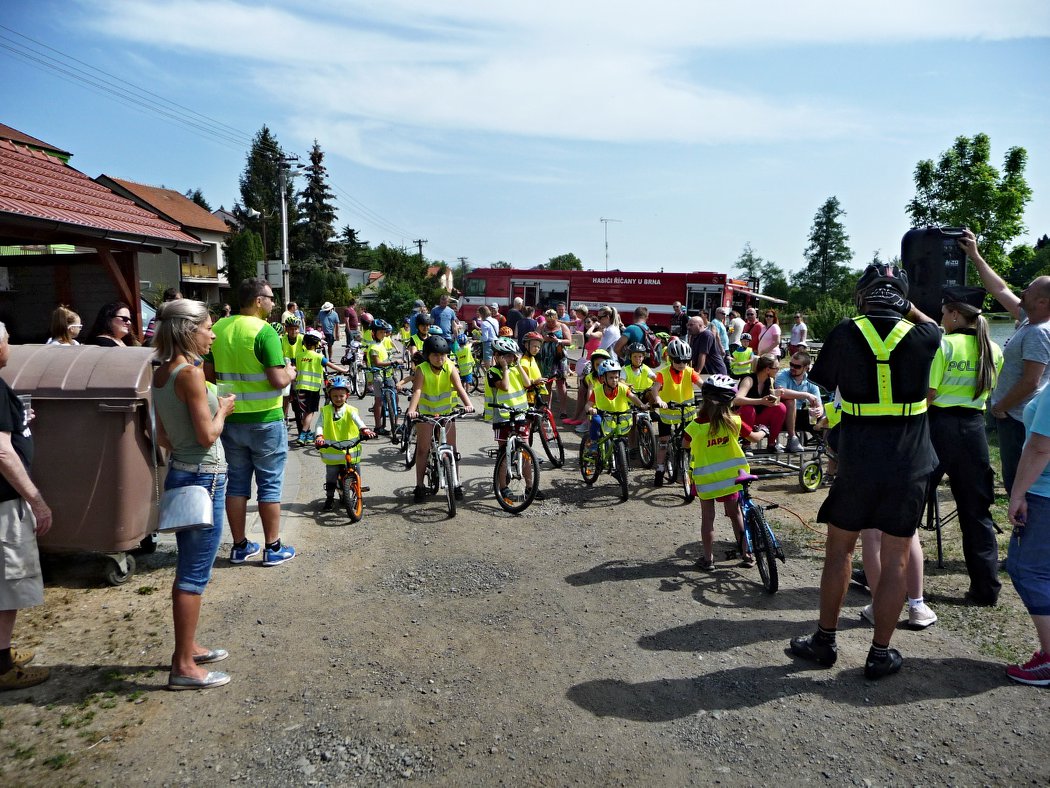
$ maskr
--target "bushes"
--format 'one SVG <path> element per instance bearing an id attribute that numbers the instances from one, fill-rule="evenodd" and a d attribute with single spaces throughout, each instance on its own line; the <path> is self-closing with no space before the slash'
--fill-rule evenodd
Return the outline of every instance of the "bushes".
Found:
<path id="1" fill-rule="evenodd" d="M 844 319 L 852 317 L 858 313 L 852 302 L 845 302 L 827 297 L 818 300 L 815 307 L 808 316 L 807 322 L 810 339 L 821 341 L 826 338 L 831 329 Z"/>

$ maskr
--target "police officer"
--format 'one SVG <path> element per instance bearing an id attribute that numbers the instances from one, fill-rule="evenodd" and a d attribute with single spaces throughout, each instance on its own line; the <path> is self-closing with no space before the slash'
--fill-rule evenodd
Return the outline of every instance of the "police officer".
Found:
<path id="1" fill-rule="evenodd" d="M 990 339 L 987 324 L 980 311 L 987 292 L 979 287 L 946 287 L 943 294 L 941 324 L 946 332 L 931 368 L 930 385 L 930 436 L 940 462 L 931 480 L 932 490 L 947 473 L 957 507 L 970 586 L 965 598 L 977 605 L 995 605 L 1000 591 L 997 543 L 990 508 L 993 501 L 993 472 L 990 465 L 984 414 L 986 404 L 1003 364 L 1002 350 Z"/>
<path id="2" fill-rule="evenodd" d="M 940 343 L 939 325 L 907 301 L 907 275 L 895 265 L 871 264 L 863 271 L 855 289 L 855 302 L 861 316 L 841 321 L 829 334 L 809 378 L 830 392 L 838 389 L 843 408 L 838 449 L 839 469 L 829 494 L 817 516 L 829 526 L 820 592 L 820 616 L 816 634 L 792 639 L 789 647 L 795 655 L 830 668 L 837 659 L 836 633 L 840 611 L 850 579 L 852 555 L 861 530 L 873 528 L 881 531 L 881 578 L 873 593 L 875 631 L 863 673 L 870 680 L 896 673 L 903 663 L 900 653 L 889 646 L 905 597 L 905 574 L 913 538 L 925 508 L 929 477 L 936 464 L 926 416 L 930 365 Z"/>

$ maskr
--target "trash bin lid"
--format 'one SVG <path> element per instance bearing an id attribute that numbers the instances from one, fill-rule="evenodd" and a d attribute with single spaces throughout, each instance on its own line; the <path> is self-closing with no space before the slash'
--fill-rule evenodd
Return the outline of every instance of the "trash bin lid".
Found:
<path id="1" fill-rule="evenodd" d="M 148 399 L 151 386 L 151 361 L 155 354 L 154 349 L 135 347 L 122 349 L 91 346 L 59 347 L 44 345 L 11 345 L 8 364 L 0 371 L 0 375 L 16 393 L 43 399 Z"/>

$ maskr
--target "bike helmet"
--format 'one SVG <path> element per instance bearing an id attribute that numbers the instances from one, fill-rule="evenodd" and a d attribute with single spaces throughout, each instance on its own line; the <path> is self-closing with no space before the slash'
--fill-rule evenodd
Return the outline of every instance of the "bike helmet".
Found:
<path id="1" fill-rule="evenodd" d="M 598 348 L 593 351 L 590 358 L 592 361 L 596 361 L 596 363 L 600 363 L 601 360 L 611 358 L 611 352 L 607 349 Z"/>
<path id="2" fill-rule="evenodd" d="M 292 326 L 299 327 L 301 326 L 301 322 L 299 318 L 295 316 L 290 316 L 284 320 L 284 326 Z"/>
<path id="3" fill-rule="evenodd" d="M 905 271 L 896 265 L 888 263 L 871 263 L 866 267 L 857 281 L 854 292 L 854 302 L 858 309 L 862 308 L 865 294 L 877 286 L 888 285 L 894 287 L 902 297 L 907 298 L 909 290 L 908 276 Z"/>
<path id="4" fill-rule="evenodd" d="M 688 344 L 680 338 L 676 338 L 670 342 L 667 348 L 667 355 L 672 361 L 687 362 L 691 359 L 691 350 Z"/>
<path id="5" fill-rule="evenodd" d="M 376 319 L 372 326 L 373 330 L 379 330 L 389 332 L 393 331 L 393 327 L 389 323 L 382 319 Z"/>
<path id="6" fill-rule="evenodd" d="M 645 354 L 649 352 L 647 348 L 642 342 L 632 342 L 626 348 L 626 354 L 628 358 L 635 353 L 641 353 Z"/>
<path id="7" fill-rule="evenodd" d="M 513 330 L 508 326 L 504 326 L 499 329 L 499 337 L 513 337 Z"/>
<path id="8" fill-rule="evenodd" d="M 542 335 L 538 332 L 534 331 L 530 331 L 523 337 L 523 341 L 543 341 L 544 339 Z"/>
<path id="9" fill-rule="evenodd" d="M 434 336 L 443 336 L 444 334 L 441 328 L 437 326 L 431 326 L 428 331 L 429 335 Z"/>
<path id="10" fill-rule="evenodd" d="M 460 333 L 456 339 L 459 345 L 464 346 L 468 345 L 468 336 L 464 333 Z"/>
<path id="11" fill-rule="evenodd" d="M 621 366 L 615 359 L 607 359 L 599 364 L 597 370 L 600 377 L 610 372 L 619 372 L 623 370 Z"/>
<path id="12" fill-rule="evenodd" d="M 418 326 L 423 325 L 430 325 L 432 322 L 431 315 L 424 313 L 420 313 L 416 318 L 416 325 L 418 331 Z"/>
<path id="13" fill-rule="evenodd" d="M 370 314 L 372 313 L 364 312 L 358 317 L 361 322 L 370 324 L 374 322 L 374 317 Z"/>
<path id="14" fill-rule="evenodd" d="M 737 381 L 727 375 L 716 374 L 708 377 L 702 385 L 701 391 L 704 398 L 723 403 L 731 403 L 737 392 Z"/>
<path id="15" fill-rule="evenodd" d="M 329 391 L 336 389 L 344 389 L 348 391 L 350 390 L 350 385 L 348 379 L 340 375 L 336 375 L 330 381 L 328 387 Z"/>
<path id="16" fill-rule="evenodd" d="M 449 343 L 443 336 L 437 335 L 431 335 L 423 342 L 422 351 L 424 356 L 428 356 L 432 354 L 449 354 Z"/>
<path id="17" fill-rule="evenodd" d="M 493 347 L 494 351 L 505 354 L 518 354 L 520 351 L 518 346 L 515 340 L 511 338 L 501 336 L 493 340 Z"/>
<path id="18" fill-rule="evenodd" d="M 741 344 L 749 344 L 752 340 L 751 334 L 745 332 L 741 335 L 740 340 Z"/>

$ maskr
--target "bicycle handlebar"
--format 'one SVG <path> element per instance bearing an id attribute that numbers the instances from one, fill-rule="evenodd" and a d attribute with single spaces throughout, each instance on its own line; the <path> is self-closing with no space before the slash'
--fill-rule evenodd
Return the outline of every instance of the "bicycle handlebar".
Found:
<path id="1" fill-rule="evenodd" d="M 362 434 L 359 438 L 346 441 L 324 441 L 319 444 L 314 444 L 321 448 L 331 448 L 339 450 L 347 451 L 355 447 L 362 442 L 370 439 Z"/>

